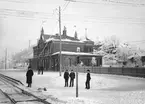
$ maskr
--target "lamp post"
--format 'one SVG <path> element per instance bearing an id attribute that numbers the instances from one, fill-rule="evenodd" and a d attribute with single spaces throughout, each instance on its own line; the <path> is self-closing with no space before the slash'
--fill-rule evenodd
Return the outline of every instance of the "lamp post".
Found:
<path id="1" fill-rule="evenodd" d="M 61 7 L 59 7 L 59 29 L 60 41 L 60 67 L 59 74 L 61 77 L 61 73 L 62 69 L 61 70 L 62 66 L 62 54 L 61 53 L 62 49 L 61 36 Z"/>

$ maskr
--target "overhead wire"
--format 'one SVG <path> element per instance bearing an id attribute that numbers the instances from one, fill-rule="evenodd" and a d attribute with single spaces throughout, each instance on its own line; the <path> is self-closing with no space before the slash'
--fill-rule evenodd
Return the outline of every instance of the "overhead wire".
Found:
<path id="1" fill-rule="evenodd" d="M 145 24 L 145 19 L 141 18 L 128 18 L 116 17 L 118 18 L 114 17 L 102 17 L 98 18 L 92 18 L 94 19 L 88 18 L 84 18 L 84 20 L 80 20 L 87 23 L 108 23 L 123 24 Z M 27 15 L 26 13 L 26 15 L 8 12 L 3 12 L 1 13 L 0 11 L 0 15 L 3 16 L 11 16 L 24 18 L 29 19 L 35 19 L 33 20 L 38 19 L 46 19 L 44 20 L 50 19 L 54 20 L 56 19 L 51 16 L 41 15 L 37 15 L 29 14 Z M 69 18 L 69 21 L 72 20 L 76 19 L 75 18 L 71 18 L 70 20 Z M 68 21 L 64 19 L 63 21 Z M 78 18 L 77 19 L 78 21 Z"/>
<path id="2" fill-rule="evenodd" d="M 65 6 L 62 10 L 63 11 L 66 9 L 70 2 L 71 1 L 68 1 Z"/>
<path id="3" fill-rule="evenodd" d="M 52 17 L 52 13 L 38 12 L 32 11 L 20 10 L 14 9 L 0 8 L 0 15 L 7 16 L 21 17 L 29 19 L 55 19 Z"/>
<path id="4" fill-rule="evenodd" d="M 0 1 L 4 2 L 8 2 L 21 3 L 30 3 L 28 1 L 26 2 L 27 1 L 17 0 L 0 0 Z"/>
<path id="5" fill-rule="evenodd" d="M 120 4 L 122 4 L 118 6 L 145 6 L 145 4 L 141 4 L 133 3 L 123 2 L 110 0 L 102 0 L 102 2 L 98 2 L 86 1 L 72 0 L 64 0 L 66 1 L 77 2 L 81 3 L 94 4 L 108 5 L 113 5 Z M 102 3 L 103 2 L 105 3 Z M 108 3 L 109 3 L 110 4 L 108 4 Z"/>
<path id="6" fill-rule="evenodd" d="M 86 17 L 84 16 L 80 16 L 85 18 L 86 19 L 82 22 L 93 23 L 103 23 L 107 24 L 105 23 L 109 24 L 107 23 L 123 24 L 145 24 L 145 19 L 141 18 L 137 18 L 123 17 L 99 17 L 101 18 L 90 16 Z M 23 10 L 9 9 L 2 9 L 1 7 L 0 11 L 0 15 L 9 16 L 21 17 L 27 19 L 38 19 L 38 18 L 39 17 L 39 19 L 54 19 L 53 18 L 52 16 L 55 14 L 51 13 L 40 12 L 30 11 Z M 66 3 L 62 6 L 64 7 L 63 10 L 65 10 L 66 9 L 68 5 L 71 1 L 69 0 L 68 2 L 64 2 Z M 63 14 L 66 15 L 70 15 L 71 17 L 75 15 L 73 14 Z M 121 20 L 132 20 L 130 21 L 119 21 Z M 48 18 L 49 15 L 51 18 Z M 11 14 L 14 13 L 16 14 Z M 43 16 L 41 17 L 38 16 Z M 112 20 L 114 21 L 109 21 Z M 78 14 L 77 16 L 79 16 Z M 64 21 L 66 21 L 65 19 Z M 116 21 L 117 19 L 117 23 Z M 72 21 L 72 18 L 71 19 Z"/>
<path id="7" fill-rule="evenodd" d="M 40 12 L 30 11 L 23 10 L 9 9 L 0 9 L 0 12 L 5 12 L 9 13 L 10 11 L 10 13 L 15 12 L 17 13 L 16 17 L 24 17 L 28 18 L 26 17 L 33 18 L 34 18 L 35 15 L 39 16 L 43 16 L 40 18 L 45 19 L 51 19 L 47 17 L 49 16 L 53 16 L 55 14 L 51 13 Z M 99 22 L 105 19 L 113 19 L 113 21 L 116 19 L 116 20 L 119 19 L 124 20 L 139 20 L 139 22 L 133 22 L 131 21 L 131 25 L 132 24 L 144 24 L 144 23 L 143 19 L 144 21 L 145 19 L 139 18 L 130 18 L 126 17 L 128 18 L 120 17 L 100 17 L 98 20 L 98 16 L 97 18 L 95 17 L 88 16 L 90 17 L 88 17 L 86 18 L 85 15 L 84 17 L 86 20 L 83 21 L 89 23 L 93 22 L 92 23 L 96 22 L 101 23 L 116 23 L 114 22 L 110 21 L 108 22 L 109 21 L 105 22 L 107 21 L 103 22 Z M 66 3 L 62 6 L 64 6 L 63 10 L 65 10 L 70 2 L 70 0 L 68 2 L 64 2 Z M 123 23 L 118 22 L 121 24 L 130 24 L 130 23 L 127 23 L 128 21 L 127 22 Z M 70 15 L 72 18 L 72 14 L 63 14 L 66 15 Z M 8 14 L 4 14 L 5 16 Z M 11 15 L 13 14 L 9 14 L 7 15 Z M 82 18 L 84 16 L 81 16 Z M 102 20 L 99 20 L 100 18 Z M 1 13 L 0 15 L 2 15 Z M 89 18 L 88 20 L 87 18 Z"/>

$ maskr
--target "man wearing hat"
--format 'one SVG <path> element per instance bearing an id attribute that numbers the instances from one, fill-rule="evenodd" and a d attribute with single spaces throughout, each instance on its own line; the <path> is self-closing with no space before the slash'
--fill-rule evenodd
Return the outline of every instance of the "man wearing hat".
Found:
<path id="1" fill-rule="evenodd" d="M 86 89 L 90 89 L 90 82 L 91 78 L 90 74 L 90 70 L 87 70 L 86 81 L 85 86 L 86 84 Z"/>

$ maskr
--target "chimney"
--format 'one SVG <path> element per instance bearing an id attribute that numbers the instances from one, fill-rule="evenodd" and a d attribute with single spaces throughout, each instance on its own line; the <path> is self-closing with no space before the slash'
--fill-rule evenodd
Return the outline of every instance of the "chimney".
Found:
<path id="1" fill-rule="evenodd" d="M 75 30 L 75 33 L 74 38 L 77 39 L 78 39 L 77 32 Z"/>

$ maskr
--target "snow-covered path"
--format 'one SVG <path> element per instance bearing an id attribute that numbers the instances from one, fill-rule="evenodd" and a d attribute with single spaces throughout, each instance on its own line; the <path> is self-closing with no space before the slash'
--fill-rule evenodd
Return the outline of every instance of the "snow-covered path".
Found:
<path id="1" fill-rule="evenodd" d="M 84 73 L 79 73 L 79 97 L 77 98 L 75 98 L 75 87 L 72 88 L 68 87 L 64 87 L 64 81 L 63 76 L 60 77 L 58 72 L 44 72 L 44 74 L 42 75 L 38 75 L 36 71 L 33 77 L 33 81 L 32 88 L 35 89 L 47 87 L 47 91 L 41 91 L 46 95 L 52 95 L 53 97 L 57 97 L 58 99 L 66 101 L 71 104 L 145 104 L 145 79 L 141 78 L 128 77 L 126 76 L 109 75 L 93 74 L 91 72 L 91 89 L 86 91 L 85 86 L 86 74 Z M 12 71 L 0 71 L 0 73 L 10 76 L 17 79 L 21 81 L 26 85 L 26 76 L 25 78 L 26 71 L 18 71 L 14 70 Z"/>

